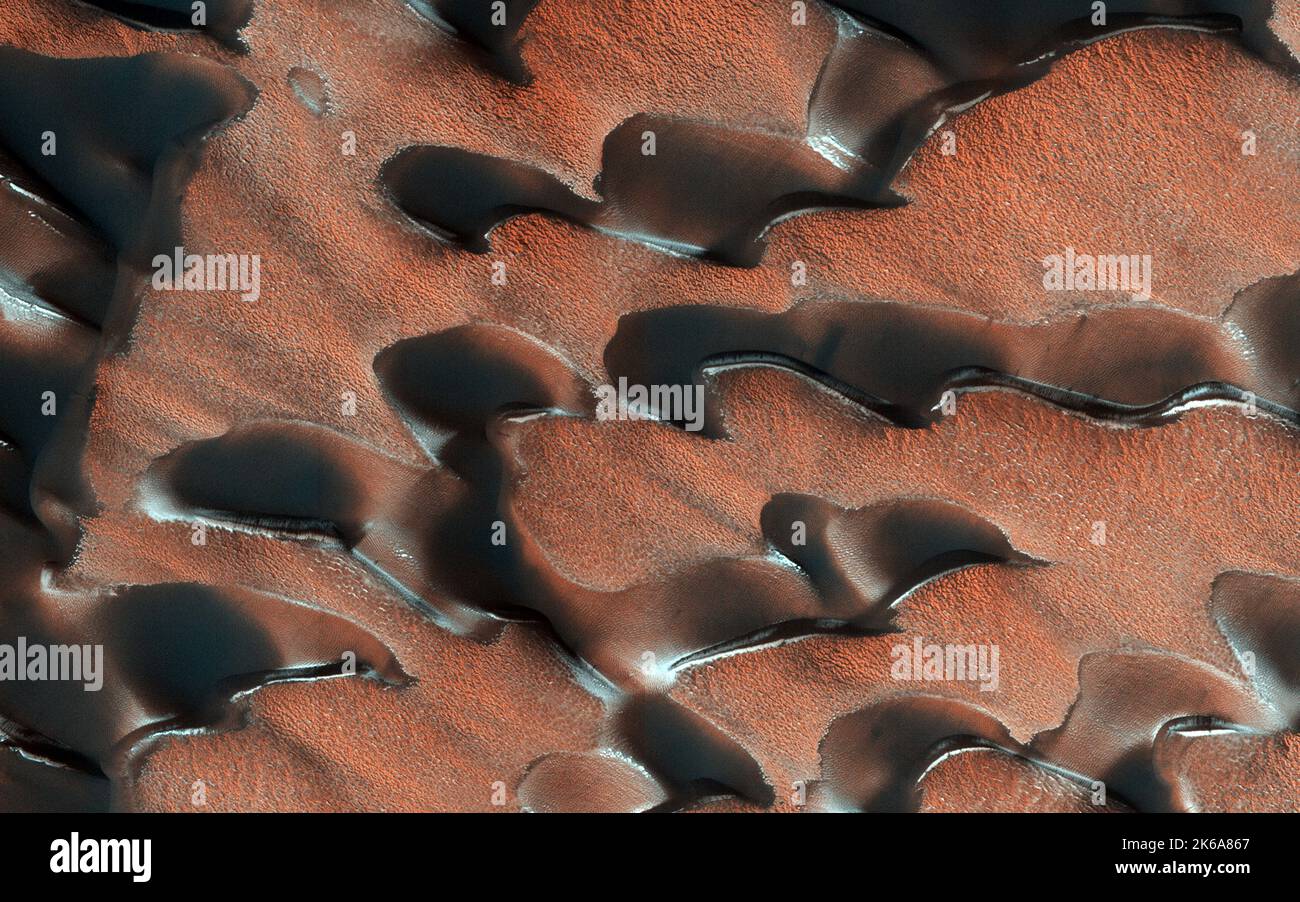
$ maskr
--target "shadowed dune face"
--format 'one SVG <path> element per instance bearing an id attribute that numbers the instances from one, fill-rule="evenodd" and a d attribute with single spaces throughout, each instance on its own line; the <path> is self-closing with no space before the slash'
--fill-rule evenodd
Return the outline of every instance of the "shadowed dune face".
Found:
<path id="1" fill-rule="evenodd" d="M 91 412 L 96 368 L 101 352 L 124 342 L 133 317 L 140 270 L 153 253 L 180 242 L 179 196 L 199 160 L 203 143 L 210 133 L 247 110 L 255 92 L 239 75 L 217 64 L 175 54 L 153 54 L 124 59 L 56 59 L 0 45 L 0 156 L 4 246 L 0 250 L 0 296 L 4 352 L 0 365 L 0 439 L 11 460 L 4 475 L 4 497 L 19 514 L 35 516 L 53 544 L 43 553 L 67 562 L 79 535 L 77 517 L 89 514 L 94 503 L 78 462 Z M 38 567 L 45 558 L 34 558 L 26 566 Z"/>
<path id="2" fill-rule="evenodd" d="M 3 190 L 0 200 L 2 206 L 6 253 L 4 290 L 7 296 L 21 302 L 51 310 L 94 327 L 102 327 L 107 317 L 116 275 L 112 249 L 94 230 L 42 197 L 39 180 L 14 160 L 6 158 L 2 166 Z"/>
<path id="3" fill-rule="evenodd" d="M 605 360 L 612 376 L 640 384 L 702 384 L 706 370 L 740 366 L 769 365 L 793 369 L 904 426 L 922 426 L 941 416 L 942 393 L 951 388 L 1006 385 L 1092 415 L 1137 421 L 1158 421 L 1186 402 L 1207 398 L 1251 399 L 1295 422 L 1300 406 L 1294 374 L 1300 370 L 1300 345 L 1272 326 L 1297 302 L 1296 281 L 1291 278 L 1264 290 L 1246 291 L 1220 325 L 1150 307 L 1104 307 L 1033 325 L 995 323 L 963 313 L 898 304 L 811 301 L 784 314 L 770 315 L 724 308 L 683 307 L 628 315 L 608 347 Z M 723 435 L 716 403 L 709 432 Z M 648 353 L 669 344 L 671 353 Z"/>
<path id="4" fill-rule="evenodd" d="M 1082 784 L 1093 794 L 1093 805 L 1105 805 L 1103 788 L 1124 804 L 1142 810 L 1187 810 L 1175 777 L 1159 769 L 1159 747 L 1172 734 L 1194 728 L 1216 727 L 1251 733 L 1278 729 L 1279 723 L 1253 695 L 1222 673 L 1160 653 L 1090 655 L 1081 662 L 1078 698 L 1063 723 L 1023 744 L 1013 739 L 998 718 L 970 704 L 938 696 L 906 695 L 888 699 L 835 721 L 822 741 L 823 779 L 813 794 L 824 808 L 881 811 L 913 810 L 919 803 L 919 782 L 941 758 L 961 750 L 985 747 L 1021 757 Z"/>
<path id="5" fill-rule="evenodd" d="M 172 31 L 194 30 L 211 35 L 217 40 L 231 49 L 239 50 L 245 47 L 239 33 L 253 16 L 254 0 L 205 0 L 198 9 L 192 0 L 78 0 L 95 6 L 135 26 Z"/>
<path id="6" fill-rule="evenodd" d="M 853 14 L 837 21 L 838 39 L 827 56 L 808 108 L 808 134 L 796 137 L 651 115 L 632 116 L 609 133 L 603 145 L 602 169 L 593 186 L 604 202 L 598 205 L 570 191 L 549 174 L 522 163 L 449 147 L 410 147 L 387 162 L 381 176 L 396 204 L 418 223 L 481 254 L 489 250 L 487 234 L 512 216 L 537 212 L 555 215 L 672 252 L 696 255 L 737 266 L 757 266 L 765 246 L 762 237 L 772 224 L 797 213 L 836 207 L 892 207 L 904 202 L 889 186 L 926 138 L 951 114 L 992 95 L 1018 89 L 1043 76 L 1058 56 L 1118 33 L 1143 28 L 1174 27 L 1236 33 L 1245 47 L 1284 70 L 1300 73 L 1300 64 L 1268 26 L 1273 7 L 1267 0 L 1120 3 L 1081 17 L 1081 7 L 1073 1 L 1000 3 L 986 9 L 956 2 L 926 5 L 851 0 L 832 4 Z M 517 25 L 495 29 L 498 42 L 509 42 Z M 470 39 L 486 47 L 478 28 L 481 11 L 469 29 Z M 508 56 L 507 75 L 518 80 L 518 56 Z M 515 24 L 523 17 L 502 9 L 500 15 Z"/>
<path id="7" fill-rule="evenodd" d="M 397 205 L 415 220 L 481 254 L 490 250 L 487 234 L 509 217 L 532 212 L 548 213 L 673 252 L 701 256 L 737 266 L 756 266 L 763 252 L 761 237 L 774 220 L 814 208 L 888 206 L 901 202 L 869 169 L 845 171 L 804 143 L 782 136 L 649 116 L 633 116 L 609 134 L 603 145 L 604 167 L 595 186 L 604 201 L 598 205 L 574 193 L 546 173 L 522 164 L 449 148 L 421 147 L 408 148 L 386 163 L 381 177 Z"/>
<path id="8" fill-rule="evenodd" d="M 1216 578 L 1211 604 L 1217 622 L 1263 699 L 1270 704 L 1293 729 L 1300 714 L 1300 670 L 1294 649 L 1300 638 L 1300 587 L 1295 580 L 1257 574 L 1230 572 Z"/>
<path id="9" fill-rule="evenodd" d="M 405 0 L 411 7 L 440 26 L 446 28 L 481 52 L 489 66 L 503 77 L 519 85 L 526 85 L 532 79 L 517 47 L 519 33 L 528 15 L 540 0 L 504 0 L 498 3 L 485 3 L 474 0 Z"/>
<path id="10" fill-rule="evenodd" d="M 504 431 L 507 422 L 528 416 L 591 416 L 592 392 L 563 362 L 523 335 L 495 328 L 465 327 L 396 344 L 376 357 L 376 373 L 435 466 L 427 476 L 404 476 L 389 462 L 329 431 L 290 423 L 265 423 L 180 449 L 153 470 L 151 502 L 175 517 L 208 515 L 238 528 L 272 527 L 287 533 L 334 535 L 378 573 L 399 582 L 416 608 L 482 635 L 496 635 L 496 617 L 540 616 L 566 647 L 613 684 L 626 687 L 660 684 L 679 667 L 756 643 L 831 630 L 888 631 L 894 602 L 928 580 L 972 563 L 1030 563 L 996 526 L 953 504 L 906 498 L 861 511 L 843 511 L 815 497 L 778 494 L 760 517 L 772 554 L 715 560 L 620 591 L 593 591 L 556 570 L 514 509 L 519 465 Z M 400 546 L 420 548 L 420 568 L 402 567 Z M 272 488 L 251 490 L 253 473 L 270 480 Z M 466 385 L 469 391 L 448 392 L 449 384 Z"/>
<path id="11" fill-rule="evenodd" d="M 249 591 L 184 584 L 129 587 L 79 602 L 80 613 L 70 616 L 57 610 L 48 595 L 10 596 L 0 631 L 4 642 L 0 654 L 0 709 L 14 725 L 6 740 L 29 754 L 90 776 L 121 780 L 141 744 L 162 730 L 231 727 L 239 724 L 240 709 L 232 701 L 242 692 L 278 680 L 361 674 L 395 685 L 408 680 L 391 652 L 362 629 L 328 612 Z"/>
<path id="12" fill-rule="evenodd" d="M 1270 0 L 1191 0 L 1176 3 L 1165 0 L 1137 0 L 1107 4 L 1104 13 L 1063 0 L 1011 0 L 980 11 L 956 0 L 945 0 L 920 6 L 900 0 L 829 0 L 834 5 L 917 46 L 957 85 L 1005 82 L 1013 88 L 1031 78 L 1041 76 L 1056 56 L 1085 44 L 1133 28 L 1175 25 L 1235 29 L 1245 47 L 1276 64 L 1289 65 L 1293 61 L 1283 42 L 1268 28 L 1276 5 Z M 1032 63 L 1027 72 L 1020 68 Z"/>
<path id="13" fill-rule="evenodd" d="M 0 10 L 0 747 L 0 809 L 700 811 L 1296 809 L 1296 446 L 1300 404 L 1300 197 L 1295 0 L 1135 0 L 1108 4 L 1103 22 L 1085 2 L 680 2 L 208 0 L 204 22 L 173 0 L 8 0 Z M 203 284 L 159 287 L 156 256 L 181 248 L 203 255 L 257 255 L 264 279 L 254 300 Z M 87 664 L 79 679 L 11 678 L 34 646 L 53 662 Z M 1145 261 L 1145 279 L 1074 269 L 1079 258 Z"/>
<path id="14" fill-rule="evenodd" d="M 156 252 L 169 250 L 181 239 L 178 194 L 198 161 L 198 151 L 204 134 L 247 110 L 255 96 L 252 86 L 228 68 L 195 58 L 161 54 L 119 59 L 56 60 L 10 47 L 0 47 L 0 64 L 23 77 L 0 80 L 0 108 L 4 123 L 0 138 L 7 153 L 31 169 L 104 235 L 127 261 L 144 267 Z"/>

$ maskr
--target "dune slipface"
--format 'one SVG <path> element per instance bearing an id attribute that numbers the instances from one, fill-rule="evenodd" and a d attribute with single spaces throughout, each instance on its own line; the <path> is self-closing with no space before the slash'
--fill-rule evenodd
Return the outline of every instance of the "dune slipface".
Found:
<path id="1" fill-rule="evenodd" d="M 943 415 L 940 404 L 944 390 L 998 385 L 1017 388 L 1097 417 L 1151 422 L 1193 401 L 1211 398 L 1253 401 L 1294 422 L 1300 409 L 1294 373 L 1300 371 L 1300 357 L 1284 312 L 1295 307 L 1297 291 L 1295 279 L 1245 290 L 1218 324 L 1149 306 L 1099 307 L 1035 324 L 1003 324 L 956 312 L 902 304 L 812 301 L 775 317 L 722 308 L 679 308 L 628 315 L 605 352 L 610 374 L 640 384 L 702 383 L 707 371 L 730 367 L 762 365 L 787 367 L 904 426 L 922 426 Z M 673 352 L 652 357 L 644 352 L 672 337 Z M 718 436 L 722 428 L 715 419 L 709 431 Z"/>
<path id="2" fill-rule="evenodd" d="M 86 0 L 95 6 L 135 26 L 152 29 L 182 31 L 191 30 L 208 34 L 232 49 L 241 50 L 244 46 L 239 33 L 252 17 L 254 4 L 252 0 L 207 0 L 198 7 L 190 0 Z"/>
<path id="3" fill-rule="evenodd" d="M 481 52 L 488 66 L 505 78 L 518 84 L 527 84 L 531 79 L 518 47 L 519 33 L 527 17 L 540 0 L 508 0 L 495 4 L 486 4 L 468 0 L 406 0 L 414 10 L 473 46 Z"/>
<path id="4" fill-rule="evenodd" d="M 0 14 L 0 803 L 3 811 L 1073 811 L 1299 810 L 1300 636 L 1300 136 L 1300 4 L 1292 0 L 910 2 L 817 0 L 805 4 L 410 0 L 387 3 L 7 0 Z"/>

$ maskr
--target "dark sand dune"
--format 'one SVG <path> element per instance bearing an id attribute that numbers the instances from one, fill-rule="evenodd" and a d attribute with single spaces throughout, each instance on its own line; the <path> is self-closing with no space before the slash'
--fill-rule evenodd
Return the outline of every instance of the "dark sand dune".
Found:
<path id="1" fill-rule="evenodd" d="M 565 646 L 618 686 L 656 685 L 684 666 L 723 651 L 814 632 L 889 630 L 895 601 L 928 579 L 974 563 L 1029 563 L 997 527 L 955 505 L 924 499 L 904 499 L 861 511 L 844 511 L 814 497 L 779 495 L 762 511 L 762 527 L 777 556 L 713 560 L 621 591 L 596 591 L 572 581 L 555 568 L 514 509 L 517 465 L 501 420 L 540 412 L 585 415 L 593 405 L 592 391 L 557 357 L 518 333 L 487 327 L 464 327 L 390 346 L 375 361 L 388 394 L 437 463 L 457 476 L 453 483 L 439 469 L 414 479 L 327 430 L 266 421 L 219 438 L 187 445 L 160 461 L 152 474 L 163 506 L 220 517 L 227 522 L 336 536 L 389 576 L 399 573 L 397 547 L 419 547 L 422 573 L 403 587 L 429 607 L 455 621 L 476 609 L 483 629 L 496 617 L 541 616 Z M 399 495 L 390 481 L 381 489 L 372 478 L 386 468 L 408 487 Z M 701 600 L 688 606 L 673 601 L 690 595 Z"/>
<path id="2" fill-rule="evenodd" d="M 325 429 L 292 423 L 260 422 L 215 439 L 184 446 L 155 465 L 151 501 L 174 513 L 214 517 L 234 526 L 335 537 L 388 577 L 400 575 L 400 547 L 421 547 L 421 570 L 402 588 L 426 608 L 455 623 L 465 614 L 462 603 L 482 612 L 477 630 L 491 625 L 492 617 L 540 616 L 566 647 L 615 686 L 632 693 L 611 719 L 610 734 L 636 766 L 616 766 L 599 756 L 568 756 L 546 763 L 519 791 L 538 809 L 567 809 L 579 804 L 555 788 L 569 769 L 637 783 L 603 804 L 678 808 L 719 791 L 769 805 L 772 794 L 748 755 L 701 718 L 641 689 L 671 682 L 673 672 L 721 652 L 817 632 L 890 630 L 893 604 L 918 584 L 954 569 L 984 562 L 1029 563 L 996 527 L 952 504 L 911 498 L 861 511 L 845 511 L 809 496 L 779 495 L 763 511 L 762 526 L 771 544 L 795 563 L 759 558 L 710 561 L 659 581 L 616 592 L 594 591 L 571 581 L 553 567 L 513 509 L 510 494 L 518 476 L 501 420 L 539 413 L 591 416 L 593 393 L 562 360 L 519 333 L 488 327 L 463 327 L 393 345 L 375 359 L 388 395 L 433 457 L 456 477 L 436 495 L 429 490 L 441 467 L 419 477 Z M 702 601 L 687 608 L 673 601 L 689 595 Z M 797 544 L 791 529 L 796 520 L 804 524 Z"/>
<path id="3" fill-rule="evenodd" d="M 1090 2 L 842 0 L 796 4 L 503 0 L 208 0 L 200 23 L 187 0 L 4 0 L 0 16 L 0 810 L 194 809 L 193 780 L 216 786 L 209 809 L 723 811 L 980 809 L 1173 810 L 1297 806 L 1294 446 L 1300 409 L 1295 147 L 1297 0 L 1117 0 L 1095 24 Z M 261 254 L 271 265 L 259 300 L 150 290 L 152 259 L 181 245 L 194 252 Z M 1042 254 L 1083 248 L 1152 255 L 1156 289 L 1085 297 L 1038 284 Z M 977 642 L 1001 647 L 1001 671 L 910 687 L 889 663 L 893 651 Z M 8 647 L 104 648 L 99 692 L 77 678 L 12 678 Z M 695 421 L 657 402 L 610 423 L 599 378 L 702 395 L 707 442 L 679 430 Z M 431 243 L 412 224 L 508 266 L 509 284 L 490 280 L 488 261 Z"/>
<path id="4" fill-rule="evenodd" d="M 764 807 L 771 805 L 776 794 L 759 765 L 737 741 L 701 717 L 658 695 L 635 695 L 618 704 L 607 725 L 609 750 L 604 752 L 547 755 L 531 764 L 518 789 L 522 804 L 531 811 L 596 812 L 677 811 L 707 797 L 729 796 Z"/>
<path id="5" fill-rule="evenodd" d="M 58 194 L 49 201 L 59 202 L 96 227 L 126 261 L 145 268 L 157 252 L 169 252 L 180 240 L 180 200 L 185 184 L 198 164 L 204 139 L 215 129 L 247 111 L 256 96 L 253 87 L 230 68 L 198 58 L 172 54 L 148 54 L 126 58 L 54 59 L 7 46 L 0 49 L 0 147 L 36 174 Z M 52 132 L 55 144 L 49 154 L 45 135 Z"/>
<path id="6" fill-rule="evenodd" d="M 1091 23 L 1088 6 L 1071 0 L 1013 2 L 974 6 L 961 0 L 933 4 L 864 0 L 833 3 L 854 15 L 840 22 L 838 39 L 827 57 L 809 103 L 807 133 L 795 136 L 649 114 L 633 115 L 608 134 L 604 142 L 601 172 L 593 185 L 599 204 L 573 191 L 550 174 L 529 164 L 446 146 L 410 146 L 385 162 L 379 178 L 393 201 L 417 223 L 478 253 L 487 253 L 489 232 L 509 218 L 530 213 L 546 213 L 667 251 L 745 267 L 758 266 L 765 249 L 764 233 L 783 218 L 820 209 L 890 207 L 906 202 L 889 188 L 902 168 L 945 117 L 993 95 L 1019 89 L 1044 76 L 1059 56 L 1118 33 L 1140 28 L 1179 27 L 1237 34 L 1246 48 L 1287 71 L 1300 72 L 1300 63 L 1267 25 L 1273 4 L 1267 0 L 1157 0 L 1109 4 L 1104 23 Z M 513 34 L 497 28 L 493 60 Z M 518 56 L 507 56 L 513 78 Z"/>
<path id="7" fill-rule="evenodd" d="M 0 233 L 0 304 L 5 312 L 1 327 L 0 438 L 22 457 L 24 468 L 7 468 L 4 493 L 21 512 L 27 507 L 17 500 L 27 485 L 31 508 L 56 539 L 50 556 L 68 560 L 79 535 L 78 518 L 89 513 L 93 503 L 79 466 L 94 395 L 95 368 L 102 352 L 126 340 L 142 275 L 156 251 L 169 251 L 180 242 L 180 199 L 210 132 L 249 109 L 255 94 L 251 86 L 230 69 L 191 57 L 163 54 L 97 59 L 55 59 L 0 45 Z"/>
<path id="8" fill-rule="evenodd" d="M 877 37 L 853 46 L 856 58 L 835 59 L 821 85 L 826 100 L 840 115 L 824 118 L 827 135 L 881 168 L 891 179 L 947 115 L 992 96 L 1022 88 L 1045 75 L 1060 57 L 1089 44 L 1133 29 L 1178 27 L 1234 34 L 1246 49 L 1285 71 L 1300 72 L 1300 61 L 1267 24 L 1274 10 L 1273 0 L 1124 0 L 1106 3 L 1100 20 L 1092 4 L 1065 0 L 1016 0 L 978 5 L 959 0 L 913 3 L 903 0 L 825 0 L 850 14 L 857 23 L 895 39 L 902 46 L 886 52 L 894 66 L 873 66 L 866 63 Z"/>
<path id="9" fill-rule="evenodd" d="M 1213 615 L 1261 697 L 1276 709 L 1292 730 L 1300 730 L 1300 581 L 1284 577 L 1233 571 L 1222 574 L 1215 580 L 1211 605 Z"/>
<path id="10" fill-rule="evenodd" d="M 3 268 L 0 272 L 0 289 L 13 300 L 38 305 L 97 329 L 102 328 L 108 316 L 116 281 L 115 251 L 94 228 L 45 199 L 49 188 L 17 161 L 0 156 L 0 234 L 3 238 Z"/>
<path id="11" fill-rule="evenodd" d="M 905 499 L 849 512 L 811 496 L 784 494 L 775 496 L 762 511 L 763 532 L 773 546 L 797 564 L 812 580 L 828 611 L 842 612 L 845 622 L 861 628 L 886 629 L 892 622 L 892 609 L 902 597 L 927 580 L 963 567 L 985 563 L 1030 564 L 1035 559 L 1014 548 L 1004 533 L 993 524 L 953 503 L 930 499 Z"/>
<path id="12" fill-rule="evenodd" d="M 407 0 L 408 4 L 419 13 L 452 32 L 475 48 L 490 68 L 515 84 L 526 85 L 531 81 L 531 76 L 521 56 L 518 34 L 526 18 L 541 0 L 504 0 L 499 5 L 481 0 Z"/>
<path id="13" fill-rule="evenodd" d="M 55 651 L 46 658 L 51 678 L 0 681 L 0 715 L 10 726 L 5 730 L 10 744 L 87 776 L 121 777 L 137 747 L 163 731 L 194 728 L 227 729 L 240 725 L 239 694 L 277 681 L 345 675 L 371 676 L 393 685 L 408 681 L 392 652 L 359 627 L 329 612 L 254 591 L 183 584 L 127 587 L 84 600 L 79 614 L 60 613 L 37 588 L 9 596 L 0 624 L 0 643 L 13 649 L 78 647 L 83 652 L 76 670 L 52 679 Z"/>
<path id="14" fill-rule="evenodd" d="M 945 390 L 997 386 L 1014 388 L 1094 417 L 1140 423 L 1159 423 L 1174 409 L 1198 399 L 1224 399 L 1251 403 L 1294 422 L 1300 414 L 1300 388 L 1295 381 L 1300 348 L 1287 317 L 1296 304 L 1296 276 L 1243 292 L 1220 323 L 1149 305 L 1096 308 L 1032 324 L 1000 322 L 958 311 L 896 303 L 813 300 L 780 314 L 701 306 L 660 309 L 624 316 L 604 355 L 611 378 L 642 384 L 707 385 L 706 372 L 740 366 L 777 366 L 798 372 L 904 427 L 923 427 L 943 417 L 940 401 Z M 706 433 L 717 438 L 725 434 L 719 403 L 706 403 Z"/>
<path id="15" fill-rule="evenodd" d="M 595 187 L 603 199 L 600 204 L 577 195 L 547 173 L 527 165 L 448 147 L 411 147 L 384 163 L 380 179 L 397 205 L 415 221 L 482 254 L 491 249 L 486 237 L 496 226 L 514 216 L 535 212 L 557 216 L 675 253 L 704 257 L 737 266 L 757 266 L 765 247 L 761 237 L 775 220 L 810 209 L 880 207 L 902 202 L 866 167 L 840 168 L 804 142 L 782 135 L 638 114 L 608 134 L 603 147 L 603 169 Z"/>
<path id="16" fill-rule="evenodd" d="M 254 0 L 205 0 L 201 14 L 196 10 L 193 0 L 73 0 L 96 7 L 139 27 L 172 31 L 198 31 L 209 35 L 232 50 L 247 50 L 246 44 L 239 32 L 253 17 Z"/>
<path id="17" fill-rule="evenodd" d="M 915 808 L 915 785 L 931 764 L 943 755 L 960 748 L 984 746 L 1012 751 L 1019 747 L 996 717 L 967 703 L 939 696 L 905 695 L 887 699 L 862 710 L 843 716 L 831 724 L 821 744 L 824 779 L 811 790 L 813 806 L 829 810 L 903 811 Z"/>
<path id="18" fill-rule="evenodd" d="M 1015 740 L 995 715 L 956 697 L 916 694 L 895 695 L 834 721 L 822 741 L 823 780 L 811 792 L 816 806 L 832 810 L 904 811 L 916 808 L 916 783 L 937 760 L 958 749 L 989 747 L 1025 758 L 1069 776 L 1096 791 L 1096 781 L 1104 782 L 1106 794 L 1141 810 L 1185 810 L 1186 804 L 1172 775 L 1162 772 L 1157 749 L 1169 733 L 1213 729 L 1254 733 L 1279 731 L 1284 726 L 1248 688 L 1213 668 L 1159 651 L 1097 653 L 1085 656 L 1080 665 L 1078 698 L 1061 726 L 1041 733 L 1025 744 Z"/>
<path id="19" fill-rule="evenodd" d="M 106 811 L 110 808 L 111 784 L 107 779 L 78 770 L 31 757 L 31 752 L 16 745 L 7 739 L 0 739 L 0 808 L 7 813 L 76 813 Z"/>
<path id="20" fill-rule="evenodd" d="M 404 677 L 390 651 L 352 624 L 319 610 L 244 590 L 172 584 L 82 592 L 47 589 L 41 575 L 48 562 L 70 560 L 80 535 L 80 520 L 94 510 L 81 461 L 94 395 L 95 370 L 110 339 L 121 341 L 130 325 L 133 302 L 152 254 L 181 242 L 180 199 L 209 133 L 248 109 L 255 92 L 230 69 L 192 57 L 164 54 L 102 59 L 55 59 L 0 46 L 0 234 L 6 239 L 0 249 L 0 410 L 3 577 L 7 592 L 0 620 L 0 644 L 102 649 L 101 690 L 87 692 L 82 682 L 56 678 L 0 680 L 0 710 L 6 743 L 29 757 L 8 754 L 3 807 L 28 809 L 43 792 L 54 807 L 105 807 L 109 774 L 120 773 L 133 744 L 165 729 L 231 725 L 231 697 L 267 682 L 340 673 L 347 654 L 354 656 L 355 671 L 394 680 Z M 27 761 L 34 757 L 54 764 L 36 773 Z M 213 3 L 214 25 L 230 22 Z"/>

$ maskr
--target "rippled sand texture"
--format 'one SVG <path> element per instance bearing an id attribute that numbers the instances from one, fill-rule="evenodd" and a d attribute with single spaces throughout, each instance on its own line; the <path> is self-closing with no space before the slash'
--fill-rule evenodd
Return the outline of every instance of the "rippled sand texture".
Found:
<path id="1" fill-rule="evenodd" d="M 1101 23 L 1083 0 L 808 0 L 635 0 L 209 0 L 199 23 L 188 0 L 5 0 L 0 18 L 0 643 L 103 645 L 103 686 L 0 678 L 0 807 L 6 810 L 1073 811 L 1300 809 L 1300 17 L 1299 0 L 1116 0 Z M 157 254 L 258 255 L 260 290 L 168 290 L 153 279 Z M 1043 260 L 1067 253 L 1150 257 L 1151 285 L 1046 287 Z M 698 389 L 704 408 L 609 420 L 601 393 L 620 382 Z M 966 674 L 898 666 L 934 646 L 992 653 Z"/>

